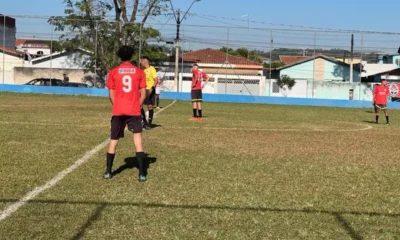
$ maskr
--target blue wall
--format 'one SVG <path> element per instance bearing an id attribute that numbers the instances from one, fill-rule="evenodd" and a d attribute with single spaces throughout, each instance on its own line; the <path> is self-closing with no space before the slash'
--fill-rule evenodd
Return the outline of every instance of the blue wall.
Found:
<path id="1" fill-rule="evenodd" d="M 371 108 L 372 106 L 371 101 L 359 101 L 355 100 L 351 101 L 347 100 L 318 99 L 302 98 L 269 97 L 259 96 L 228 95 L 219 94 L 204 94 L 203 97 L 204 101 L 215 102 L 251 103 L 258 104 L 296 105 L 313 106 L 339 107 L 360 108 Z M 0 92 L 32 93 L 51 94 L 78 95 L 103 96 L 108 96 L 108 89 L 80 88 L 48 87 L 35 86 L 21 85 L 10 85 L 4 84 L 0 86 Z M 190 93 L 163 92 L 160 98 L 174 100 L 182 100 L 186 101 L 190 100 Z M 388 104 L 390 108 L 400 109 L 400 103 L 391 103 Z"/>

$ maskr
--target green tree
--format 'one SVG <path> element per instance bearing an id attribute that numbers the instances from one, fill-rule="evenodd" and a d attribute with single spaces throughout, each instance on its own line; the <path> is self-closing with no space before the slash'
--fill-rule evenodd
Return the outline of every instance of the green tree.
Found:
<path id="1" fill-rule="evenodd" d="M 224 46 L 219 50 L 225 53 L 229 53 L 229 54 L 234 56 L 243 57 L 255 62 L 261 63 L 262 61 L 261 57 L 260 56 L 257 51 L 250 51 L 246 48 L 239 48 L 235 50 Z"/>
<path id="2" fill-rule="evenodd" d="M 278 62 L 272 62 L 271 67 L 270 64 L 266 63 L 262 64 L 264 65 L 264 68 L 270 68 L 270 67 L 274 69 L 277 68 L 285 66 L 286 65 L 282 62 L 276 61 Z"/>
<path id="3" fill-rule="evenodd" d="M 60 38 L 60 42 L 66 50 L 70 50 L 78 48 L 84 49 L 94 53 L 93 55 L 85 64 L 88 70 L 94 72 L 103 79 L 104 79 L 109 69 L 118 65 L 119 60 L 115 54 L 120 46 L 127 45 L 134 47 L 136 54 L 135 59 L 137 59 L 140 47 L 143 53 L 158 60 L 166 59 L 166 55 L 159 51 L 159 49 L 148 44 L 149 40 L 161 41 L 161 33 L 157 30 L 150 27 L 145 27 L 145 23 L 150 16 L 156 16 L 161 14 L 167 7 L 166 0 L 93 0 L 64 0 L 66 17 L 51 17 L 48 22 L 54 26 L 56 31 L 64 32 Z M 111 21 L 105 20 L 110 12 L 114 12 L 115 18 Z M 132 7 L 132 11 L 128 13 L 128 5 Z"/>
<path id="4" fill-rule="evenodd" d="M 296 82 L 295 80 L 291 78 L 287 75 L 282 75 L 276 82 L 279 87 L 282 91 L 285 97 L 286 97 L 294 86 L 295 86 Z"/>

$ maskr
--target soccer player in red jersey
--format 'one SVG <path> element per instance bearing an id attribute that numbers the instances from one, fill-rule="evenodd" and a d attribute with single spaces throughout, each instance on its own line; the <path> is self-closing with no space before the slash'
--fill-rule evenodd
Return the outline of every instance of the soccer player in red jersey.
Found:
<path id="1" fill-rule="evenodd" d="M 192 88 L 191 93 L 193 112 L 193 117 L 189 120 L 203 120 L 202 109 L 202 90 L 204 87 L 208 82 L 210 78 L 203 72 L 198 69 L 199 66 L 195 63 L 192 68 Z M 205 79 L 205 83 L 203 85 L 203 79 Z"/>
<path id="2" fill-rule="evenodd" d="M 146 78 L 143 70 L 133 65 L 130 61 L 134 53 L 133 48 L 128 46 L 122 46 L 117 53 L 122 62 L 119 66 L 111 70 L 108 75 L 107 85 L 106 85 L 109 90 L 109 97 L 113 106 L 111 124 L 111 134 L 110 141 L 107 153 L 107 159 L 106 172 L 104 175 L 104 179 L 110 179 L 113 177 L 112 172 L 113 161 L 114 161 L 116 149 L 119 139 L 124 137 L 125 126 L 128 125 L 128 130 L 133 133 L 133 140 L 136 151 L 136 155 L 139 165 L 139 181 L 144 183 L 147 179 L 147 174 L 144 168 L 144 162 L 146 157 L 144 153 L 142 142 L 142 125 L 141 108 L 146 96 Z"/>
<path id="3" fill-rule="evenodd" d="M 386 79 L 382 79 L 381 84 L 375 87 L 373 95 L 373 103 L 375 104 L 376 108 L 376 122 L 378 125 L 379 119 L 380 109 L 383 109 L 386 117 L 387 125 L 389 125 L 389 118 L 387 109 L 387 105 L 389 94 L 389 89 L 386 84 L 388 84 L 387 83 Z"/>

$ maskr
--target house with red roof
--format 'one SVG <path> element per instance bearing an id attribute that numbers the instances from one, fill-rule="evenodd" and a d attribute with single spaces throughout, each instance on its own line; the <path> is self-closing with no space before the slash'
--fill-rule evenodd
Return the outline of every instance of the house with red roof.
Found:
<path id="1" fill-rule="evenodd" d="M 259 75 L 259 71 L 263 69 L 262 63 L 255 62 L 243 57 L 234 56 L 221 51 L 216 49 L 206 48 L 208 49 L 202 49 L 185 53 L 180 56 L 180 63 L 183 61 L 185 69 L 185 72 L 189 72 L 192 64 L 197 63 L 202 70 L 209 74 L 219 74 L 242 75 Z M 173 63 L 170 63 L 170 71 L 173 70 Z"/>
<path id="2" fill-rule="evenodd" d="M 0 83 L 10 84 L 14 84 L 14 68 L 17 67 L 23 67 L 24 65 L 24 52 L 16 51 L 18 50 L 8 48 L 6 47 L 0 46 Z"/>

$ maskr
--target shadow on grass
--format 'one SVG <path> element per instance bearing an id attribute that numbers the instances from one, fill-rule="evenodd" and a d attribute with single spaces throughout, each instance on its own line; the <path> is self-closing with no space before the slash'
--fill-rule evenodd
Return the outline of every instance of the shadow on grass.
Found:
<path id="1" fill-rule="evenodd" d="M 139 165 L 138 161 L 136 157 L 129 157 L 124 160 L 125 164 L 120 166 L 118 169 L 113 172 L 114 177 L 115 176 L 120 174 L 126 170 L 135 169 L 139 169 Z M 147 155 L 146 154 L 146 159 L 144 163 L 144 166 L 146 174 L 147 176 L 148 170 L 150 167 L 150 165 L 156 163 L 157 159 L 158 158 L 150 157 Z"/>
<path id="2" fill-rule="evenodd" d="M 64 204 L 69 205 L 73 204 L 80 205 L 93 205 L 98 206 L 92 215 L 80 229 L 73 239 L 79 239 L 83 236 L 85 231 L 98 219 L 105 207 L 111 206 L 128 206 L 148 208 L 184 209 L 203 210 L 208 210 L 212 211 L 215 210 L 238 211 L 263 212 L 286 213 L 324 214 L 326 214 L 334 217 L 340 227 L 342 227 L 347 233 L 352 240 L 360 240 L 364 239 L 351 225 L 342 215 L 350 215 L 359 216 L 400 218 L 400 213 L 390 213 L 368 212 L 346 211 L 341 211 L 310 209 L 273 208 L 257 207 L 244 207 L 220 205 L 191 205 L 169 204 L 156 203 L 130 202 L 132 203 L 124 202 L 112 202 L 90 201 L 70 201 L 48 200 L 33 200 L 28 202 L 28 204 L 57 204 L 61 205 Z M 6 203 L 17 202 L 17 199 L 0 199 L 0 203 Z"/>
<path id="3" fill-rule="evenodd" d="M 372 124 L 376 124 L 376 122 L 374 121 L 370 121 L 364 120 L 366 121 L 362 121 L 363 123 Z"/>
<path id="4" fill-rule="evenodd" d="M 158 128 L 163 126 L 161 125 L 155 124 L 151 124 L 151 128 L 153 129 Z"/>

